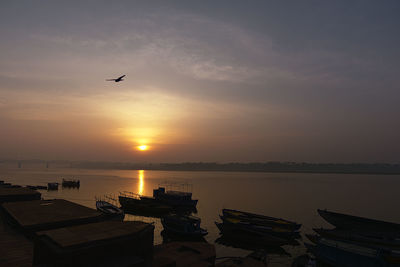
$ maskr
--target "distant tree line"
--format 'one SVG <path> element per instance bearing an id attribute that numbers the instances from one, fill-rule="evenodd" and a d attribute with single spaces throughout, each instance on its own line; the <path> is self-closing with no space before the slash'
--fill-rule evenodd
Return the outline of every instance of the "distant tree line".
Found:
<path id="1" fill-rule="evenodd" d="M 356 163 L 352 164 L 334 163 L 307 163 L 285 162 L 272 162 L 260 163 L 256 162 L 252 163 L 228 163 L 224 164 L 216 163 L 208 163 L 200 162 L 196 163 L 190 162 L 185 163 L 173 164 L 170 163 L 160 164 L 160 169 L 167 170 L 181 170 L 202 171 L 206 170 L 211 171 L 235 171 L 258 172 L 290 172 L 313 173 L 349 173 L 372 174 L 400 174 L 400 164 L 370 164 Z"/>
<path id="2" fill-rule="evenodd" d="M 138 170 L 142 169 L 147 170 L 160 170 L 183 171 L 231 171 L 254 172 L 287 172 L 310 173 L 333 173 L 366 174 L 400 174 L 400 164 L 392 164 L 378 163 L 374 164 L 358 163 L 347 164 L 343 163 L 324 163 L 272 162 L 234 163 L 198 162 L 168 163 L 143 163 L 121 162 L 87 161 L 78 161 L 34 160 L 0 160 L 0 167 L 6 165 L 10 166 L 17 165 L 21 167 L 33 165 L 42 165 L 48 168 L 69 168 L 92 169 L 111 169 Z"/>

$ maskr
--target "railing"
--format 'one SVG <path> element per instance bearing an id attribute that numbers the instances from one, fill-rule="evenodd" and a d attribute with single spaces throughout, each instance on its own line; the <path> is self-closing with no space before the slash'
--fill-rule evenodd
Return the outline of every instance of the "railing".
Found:
<path id="1" fill-rule="evenodd" d="M 175 181 L 177 182 L 171 181 L 165 181 L 163 182 L 158 184 L 158 187 L 163 187 L 168 191 L 177 191 L 188 192 L 192 192 L 193 190 L 193 184 L 187 182 L 183 182 Z"/>
<path id="2" fill-rule="evenodd" d="M 119 192 L 120 196 L 127 197 L 131 198 L 140 199 L 141 195 L 139 194 L 128 191 L 122 191 L 124 192 Z"/>

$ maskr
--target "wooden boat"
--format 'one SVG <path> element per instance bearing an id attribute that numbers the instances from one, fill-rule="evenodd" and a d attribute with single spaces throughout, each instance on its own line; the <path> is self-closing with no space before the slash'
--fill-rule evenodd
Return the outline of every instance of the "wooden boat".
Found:
<path id="1" fill-rule="evenodd" d="M 399 266 L 400 259 L 400 255 L 394 252 L 380 250 L 366 247 L 351 243 L 321 238 L 316 245 L 313 245 L 305 243 L 305 245 L 310 252 L 319 260 L 331 266 L 350 267 L 356 266 L 365 267 L 388 266 Z"/>
<path id="2" fill-rule="evenodd" d="M 313 234 L 305 234 L 305 235 L 313 244 L 317 244 L 320 238 L 320 236 Z"/>
<path id="3" fill-rule="evenodd" d="M 26 186 L 26 187 L 33 190 L 37 190 L 38 189 L 37 186 L 27 185 Z"/>
<path id="4" fill-rule="evenodd" d="M 47 190 L 47 187 L 45 186 L 37 186 L 35 187 L 39 190 Z"/>
<path id="5" fill-rule="evenodd" d="M 80 186 L 80 180 L 76 180 L 74 179 L 70 180 L 62 179 L 62 187 L 63 187 L 79 188 Z"/>
<path id="6" fill-rule="evenodd" d="M 161 218 L 161 222 L 163 226 L 165 231 L 169 234 L 173 234 L 190 238 L 200 238 L 208 234 L 207 230 L 200 227 L 201 220 L 198 217 L 185 215 L 179 215 L 173 214 L 175 215 L 168 215 Z"/>
<path id="7" fill-rule="evenodd" d="M 247 229 L 258 232 L 262 233 L 266 233 L 286 238 L 299 238 L 300 236 L 299 232 L 298 231 L 294 231 L 287 228 L 283 228 L 279 226 L 273 225 L 269 226 L 253 224 L 252 222 L 244 221 L 240 219 L 228 217 L 220 216 L 220 217 L 225 224 L 231 224 L 235 225 L 235 227 Z"/>
<path id="8" fill-rule="evenodd" d="M 54 182 L 52 183 L 48 183 L 48 188 L 47 186 L 48 190 L 58 190 L 59 183 Z"/>
<path id="9" fill-rule="evenodd" d="M 96 203 L 96 209 L 101 212 L 108 217 L 123 220 L 125 215 L 123 210 L 112 204 L 106 201 L 102 200 L 97 200 Z"/>
<path id="10" fill-rule="evenodd" d="M 271 234 L 258 232 L 253 230 L 240 227 L 233 225 L 222 223 L 214 222 L 220 231 L 222 235 L 227 236 L 238 241 L 249 243 L 258 244 L 263 244 L 267 246 L 279 246 L 289 244 L 289 241 L 283 238 L 275 236 Z"/>
<path id="11" fill-rule="evenodd" d="M 175 207 L 184 207 L 195 208 L 197 204 L 198 200 L 193 200 L 192 197 L 192 192 L 172 191 L 173 190 L 166 191 L 164 187 L 159 187 L 158 189 L 154 189 L 153 192 L 153 198 L 154 198 L 164 204 L 169 205 Z"/>
<path id="12" fill-rule="evenodd" d="M 244 242 L 244 240 L 239 240 L 232 237 L 231 236 L 222 234 L 222 235 L 218 237 L 215 241 L 215 243 L 235 248 L 239 248 L 245 250 L 255 251 L 260 249 L 264 249 L 266 250 L 268 255 L 270 255 L 291 256 L 291 254 L 289 253 L 283 248 L 279 246 L 274 246 L 263 243 L 259 244 L 257 243 L 253 243 L 250 241 Z"/>
<path id="13" fill-rule="evenodd" d="M 301 226 L 301 224 L 283 219 L 282 218 L 278 218 L 262 215 L 247 212 L 229 209 L 223 209 L 223 216 L 229 218 L 233 218 L 248 222 L 254 225 L 260 225 L 277 226 L 281 228 L 285 228 L 294 231 L 299 230 Z"/>
<path id="14" fill-rule="evenodd" d="M 318 212 L 320 215 L 322 217 L 331 224 L 335 226 L 339 229 L 343 229 L 363 231 L 378 232 L 389 232 L 400 235 L 400 224 L 382 221 L 366 218 L 355 216 L 324 210 L 318 209 Z"/>
<path id="15" fill-rule="evenodd" d="M 138 195 L 132 194 L 120 193 L 120 196 L 118 197 L 120 205 L 125 212 L 134 214 L 139 213 L 144 216 L 157 217 L 167 214 L 173 211 L 173 207 L 165 205 L 154 199 L 150 198 L 143 198 Z"/>
<path id="16" fill-rule="evenodd" d="M 395 249 L 400 250 L 400 239 L 389 235 L 381 234 L 375 234 L 371 232 L 361 232 L 346 230 L 331 229 L 331 230 L 319 228 L 320 229 L 312 229 L 322 237 L 337 240 L 343 240 L 362 245 L 369 247 L 378 248 L 391 249 Z"/>

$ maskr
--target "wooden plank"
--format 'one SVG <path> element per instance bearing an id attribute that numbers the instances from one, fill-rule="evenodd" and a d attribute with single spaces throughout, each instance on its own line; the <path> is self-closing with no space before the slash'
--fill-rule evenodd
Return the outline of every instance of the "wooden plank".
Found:
<path id="1" fill-rule="evenodd" d="M 18 201 L 39 200 L 41 197 L 41 193 L 31 189 L 22 187 L 18 188 L 5 187 L 1 186 L 0 187 L 0 203 L 16 201 Z"/>
<path id="2" fill-rule="evenodd" d="M 32 266 L 33 260 L 33 243 L 21 234 L 16 232 L 12 229 L 4 222 L 3 218 L 0 218 L 0 266 Z"/>
<path id="3" fill-rule="evenodd" d="M 44 200 L 26 201 L 5 203 L 2 205 L 5 211 L 17 225 L 21 227 L 25 230 L 33 231 L 37 231 L 79 224 L 92 222 L 100 220 L 103 218 L 102 214 L 96 210 L 62 199 L 56 199 L 52 200 Z"/>

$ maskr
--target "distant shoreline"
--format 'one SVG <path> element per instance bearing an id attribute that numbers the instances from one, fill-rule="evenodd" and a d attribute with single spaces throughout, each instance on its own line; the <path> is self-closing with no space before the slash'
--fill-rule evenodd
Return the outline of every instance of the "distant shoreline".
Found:
<path id="1" fill-rule="evenodd" d="M 400 164 L 393 164 L 379 163 L 375 164 L 357 163 L 352 164 L 332 163 L 307 163 L 285 162 L 246 163 L 224 163 L 202 162 L 168 163 L 141 163 L 119 162 L 105 162 L 83 161 L 55 161 L 33 160 L 4 160 L 0 162 L 0 169 L 5 168 L 38 168 L 52 169 L 61 168 L 82 169 L 123 170 L 143 170 L 166 171 L 206 171 L 229 172 L 253 172 L 276 173 L 308 173 L 331 174 L 355 174 L 364 175 L 368 174 L 373 175 L 400 175 Z"/>

